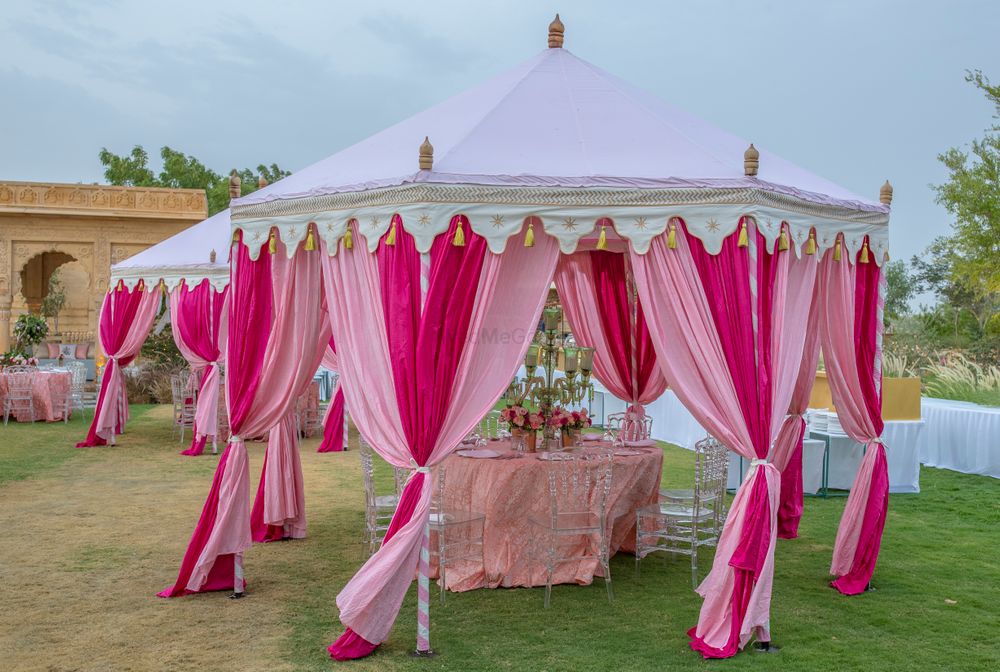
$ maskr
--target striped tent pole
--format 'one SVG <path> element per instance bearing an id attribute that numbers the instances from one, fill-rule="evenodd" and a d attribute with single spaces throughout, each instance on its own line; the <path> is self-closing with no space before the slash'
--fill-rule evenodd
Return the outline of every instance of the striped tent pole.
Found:
<path id="1" fill-rule="evenodd" d="M 419 561 L 418 574 L 417 633 L 416 650 L 413 655 L 423 657 L 432 656 L 433 652 L 430 647 L 429 634 L 430 621 L 429 610 L 430 532 L 429 522 L 425 522 L 423 531 Z M 430 266 L 430 256 L 427 252 L 420 255 L 420 271 L 421 313 L 423 308 L 429 288 Z"/>
<path id="2" fill-rule="evenodd" d="M 245 583 L 243 563 L 243 552 L 238 552 L 233 554 L 234 564 L 234 592 L 230 597 L 233 599 L 238 599 L 243 597 L 245 592 Z"/>

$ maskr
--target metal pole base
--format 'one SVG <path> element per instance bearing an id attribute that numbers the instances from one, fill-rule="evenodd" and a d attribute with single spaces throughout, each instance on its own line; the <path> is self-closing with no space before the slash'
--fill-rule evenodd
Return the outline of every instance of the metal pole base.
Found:
<path id="1" fill-rule="evenodd" d="M 414 658 L 433 658 L 438 655 L 432 650 L 429 649 L 425 651 L 417 650 L 412 651 L 410 655 Z"/>
<path id="2" fill-rule="evenodd" d="M 754 644 L 754 649 L 755 653 L 774 654 L 780 652 L 780 648 L 774 645 L 770 642 L 763 642 L 759 641 Z"/>
<path id="3" fill-rule="evenodd" d="M 245 597 L 246 593 L 244 592 L 233 592 L 229 597 L 229 599 L 240 599 L 244 597 Z"/>

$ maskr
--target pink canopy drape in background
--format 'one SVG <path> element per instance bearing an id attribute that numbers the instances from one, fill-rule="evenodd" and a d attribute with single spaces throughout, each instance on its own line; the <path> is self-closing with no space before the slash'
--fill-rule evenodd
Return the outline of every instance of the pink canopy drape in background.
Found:
<path id="1" fill-rule="evenodd" d="M 679 223 L 675 249 L 670 248 L 665 235 L 654 240 L 647 255 L 630 252 L 637 285 L 661 367 L 679 398 L 702 425 L 730 449 L 751 460 L 751 466 L 731 505 L 710 573 L 697 590 L 704 600 L 697 626 L 690 631 L 692 648 L 706 657 L 732 657 L 755 633 L 761 641 L 770 641 L 769 616 L 780 472 L 767 456 L 789 403 L 801 359 L 805 328 L 816 270 L 815 260 L 798 260 L 794 251 L 767 252 L 764 239 L 754 228 L 752 220 L 747 220 L 749 246 L 740 248 L 736 232 L 724 240 L 720 253 L 714 257 Z"/>
<path id="2" fill-rule="evenodd" d="M 296 534 L 304 533 L 305 518 L 301 495 L 301 472 L 297 468 L 297 433 L 284 431 L 288 415 L 294 411 L 294 401 L 311 379 L 321 357 L 321 348 L 329 339 L 328 321 L 321 302 L 320 263 L 317 252 L 302 252 L 289 261 L 280 241 L 276 254 L 268 254 L 265 240 L 258 260 L 251 260 L 247 246 L 239 242 L 232 256 L 230 321 L 226 365 L 227 400 L 232 436 L 215 473 L 211 490 L 187 550 L 175 585 L 159 594 L 168 597 L 202 591 L 232 589 L 236 580 L 233 559 L 252 545 L 249 499 L 249 469 L 243 436 L 257 436 L 271 430 L 262 478 L 277 486 L 272 497 L 269 488 L 257 491 L 261 502 L 262 522 Z M 280 495 L 290 490 L 293 496 Z"/>
<path id="3" fill-rule="evenodd" d="M 802 359 L 786 417 L 775 440 L 775 453 L 787 455 L 786 465 L 781 469 L 781 489 L 778 516 L 778 537 L 788 539 L 796 538 L 798 527 L 803 511 L 802 449 L 806 428 L 804 416 L 815 380 L 820 348 L 818 320 L 818 283 L 816 281 L 806 330 Z"/>
<path id="4" fill-rule="evenodd" d="M 577 344 L 595 348 L 594 375 L 616 397 L 631 402 L 633 412 L 642 413 L 642 406 L 656 400 L 666 390 L 667 382 L 658 364 L 642 305 L 632 288 L 627 254 L 608 251 L 583 251 L 561 257 L 555 276 L 556 287 Z"/>
<path id="5" fill-rule="evenodd" d="M 339 376 L 323 420 L 323 438 L 316 452 L 333 452 L 342 451 L 344 447 L 344 417 L 345 403 L 341 380 Z M 338 359 L 334 342 L 332 338 L 323 355 L 322 366 L 332 371 L 339 372 Z"/>
<path id="6" fill-rule="evenodd" d="M 170 293 L 170 304 L 173 340 L 193 371 L 202 378 L 197 401 L 192 444 L 180 454 L 194 456 L 202 454 L 208 436 L 216 437 L 218 425 L 218 410 L 220 379 L 220 361 L 224 358 L 226 349 L 229 293 L 228 286 L 219 292 L 205 279 L 192 288 L 184 281 Z"/>
<path id="7" fill-rule="evenodd" d="M 354 420 L 365 439 L 393 466 L 414 468 L 382 546 L 337 596 L 340 618 L 348 630 L 328 649 L 337 660 L 364 657 L 386 639 L 417 565 L 417 558 L 429 508 L 431 486 L 425 470 L 444 459 L 495 403 L 513 378 L 530 341 L 516 336 L 533 333 L 559 256 L 556 240 L 540 235 L 532 247 L 524 247 L 524 232 L 509 238 L 504 254 L 489 253 L 484 240 L 473 232 L 464 216 L 452 219 L 448 232 L 437 237 L 424 265 L 428 270 L 426 294 L 421 291 L 421 256 L 397 216 L 396 244 L 390 245 L 384 235 L 374 256 L 359 245 L 324 257 L 328 304 L 346 397 Z M 452 244 L 458 227 L 463 227 L 467 242 L 463 247 Z"/>
<path id="8" fill-rule="evenodd" d="M 76 444 L 77 448 L 104 445 L 116 435 L 122 433 L 129 414 L 124 376 L 121 369 L 129 364 L 136 357 L 152 326 L 160 303 L 160 293 L 155 289 L 149 292 L 142 281 L 131 291 L 120 280 L 116 287 L 105 296 L 102 306 L 99 327 L 100 344 L 108 359 L 102 378 L 94 419 L 85 440 Z"/>
<path id="9" fill-rule="evenodd" d="M 820 331 L 827 375 L 839 419 L 847 435 L 866 446 L 866 451 L 848 498 L 838 530 L 830 572 L 837 578 L 831 585 L 844 594 L 851 595 L 863 592 L 868 586 L 874 571 L 886 518 L 889 492 L 886 456 L 881 437 L 884 425 L 881 415 L 881 337 L 884 297 L 884 279 L 877 264 L 860 262 L 861 251 L 852 265 L 846 259 L 837 262 L 829 252 L 820 266 L 824 299 L 820 313 Z"/>

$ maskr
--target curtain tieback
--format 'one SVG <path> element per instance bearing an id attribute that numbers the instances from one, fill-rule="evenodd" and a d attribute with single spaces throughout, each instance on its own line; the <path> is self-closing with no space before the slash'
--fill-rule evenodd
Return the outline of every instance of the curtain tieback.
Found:
<path id="1" fill-rule="evenodd" d="M 867 442 L 869 445 L 874 444 L 879 444 L 884 446 L 885 445 L 883 440 L 879 437 L 875 437 L 868 440 Z"/>
<path id="2" fill-rule="evenodd" d="M 414 471 L 418 473 L 428 474 L 431 472 L 431 468 L 427 466 L 421 466 L 416 463 L 415 459 L 411 458 L 410 461 L 410 468 Z"/>
<path id="3" fill-rule="evenodd" d="M 752 459 L 750 465 L 751 467 L 770 464 L 769 460 L 765 458 L 756 458 Z"/>
<path id="4" fill-rule="evenodd" d="M 229 442 L 232 443 L 243 443 L 244 441 L 242 437 L 236 434 L 232 434 L 229 438 Z"/>

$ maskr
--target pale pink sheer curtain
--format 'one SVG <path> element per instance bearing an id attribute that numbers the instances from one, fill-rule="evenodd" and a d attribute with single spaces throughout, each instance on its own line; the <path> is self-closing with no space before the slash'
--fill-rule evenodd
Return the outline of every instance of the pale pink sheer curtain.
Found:
<path id="1" fill-rule="evenodd" d="M 202 381 L 199 389 L 195 417 L 195 436 L 192 445 L 193 449 L 200 438 L 207 436 L 215 437 L 218 429 L 219 390 L 221 382 L 220 365 L 225 359 L 228 323 L 229 291 L 218 292 L 210 284 L 208 280 L 204 280 L 193 288 L 184 281 L 169 294 L 171 318 L 175 326 L 172 330 L 174 342 L 194 373 L 199 374 Z M 192 297 L 191 292 L 203 292 L 208 295 L 204 298 L 209 305 L 206 311 L 197 311 L 198 317 L 211 320 L 215 312 L 210 305 L 217 301 L 223 303 L 217 324 L 206 324 L 193 331 L 205 339 L 203 343 L 192 344 L 185 341 L 185 330 L 178 328 L 181 302 Z M 216 354 L 216 359 L 207 359 L 208 353 Z M 197 454 L 202 451 L 193 452 L 185 451 L 186 454 Z"/>
<path id="2" fill-rule="evenodd" d="M 669 249 L 664 235 L 654 240 L 647 255 L 631 254 L 637 287 L 647 317 L 659 361 L 676 394 L 701 425 L 732 450 L 751 461 L 751 467 L 736 494 L 718 544 L 712 569 L 697 591 L 704 599 L 697 626 L 689 634 L 721 655 L 731 655 L 755 634 L 763 641 L 770 641 L 769 621 L 780 476 L 778 469 L 770 461 L 758 459 L 713 317 L 689 244 L 701 244 L 686 235 L 677 235 L 675 249 Z M 789 403 L 802 353 L 805 327 L 815 274 L 815 260 L 796 260 L 794 250 L 777 254 L 773 289 L 773 310 L 770 318 L 772 383 L 770 399 L 773 406 L 770 435 L 775 436 Z M 747 602 L 741 623 L 734 623 L 736 576 L 730 561 L 741 546 L 741 535 L 760 502 L 750 506 L 759 469 L 764 472 L 768 513 L 765 557 Z M 764 254 L 758 235 L 756 254 Z"/>
<path id="3" fill-rule="evenodd" d="M 218 487 L 214 487 L 189 545 L 188 555 L 197 554 L 197 558 L 189 566 L 187 554 L 176 585 L 160 594 L 164 597 L 233 587 L 231 571 L 222 571 L 215 567 L 217 559 L 242 553 L 252 545 L 249 493 L 249 469 L 243 437 L 259 436 L 272 429 L 267 451 L 279 457 L 272 483 L 276 489 L 272 493 L 257 491 L 265 508 L 263 522 L 298 536 L 305 534 L 305 514 L 301 492 L 301 470 L 298 466 L 297 433 L 284 431 L 280 426 L 294 410 L 295 401 L 311 380 L 322 356 L 322 350 L 316 344 L 328 342 L 330 331 L 326 313 L 323 309 L 320 253 L 300 251 L 291 259 L 287 258 L 283 243 L 279 241 L 277 252 L 271 256 L 270 284 L 274 303 L 264 314 L 272 316 L 256 393 L 239 431 L 243 435 L 233 435 L 220 463 L 221 474 L 215 474 Z M 240 271 L 238 263 L 246 254 L 234 255 L 231 290 L 238 297 L 237 284 L 252 275 Z M 233 346 L 227 352 L 227 370 L 230 377 L 234 375 Z M 234 402 L 227 384 L 227 405 L 233 418 Z M 239 333 L 229 333 L 229 339 L 241 338 Z M 290 487 L 294 492 L 290 497 L 283 494 Z M 246 305 L 246 310 L 252 313 L 257 309 Z M 260 254 L 267 254 L 266 245 Z M 222 580 L 210 580 L 218 575 Z"/>
<path id="4" fill-rule="evenodd" d="M 303 481 L 298 446 L 298 433 L 295 418 L 295 402 L 308 389 L 330 339 L 329 319 L 323 305 L 322 263 L 320 252 L 301 249 L 289 260 L 282 242 L 271 260 L 274 292 L 274 318 L 264 360 L 261 383 L 243 430 L 244 436 L 256 436 L 269 431 L 263 474 L 259 487 L 255 509 L 262 507 L 262 518 L 254 517 L 254 538 L 258 541 L 262 523 L 270 528 L 270 539 L 280 532 L 282 538 L 303 538 L 306 534 Z"/>
<path id="5" fill-rule="evenodd" d="M 599 295 L 595 287 L 590 252 L 579 252 L 561 256 L 557 268 L 555 280 L 560 299 L 577 344 L 595 348 L 593 375 L 613 394 L 620 399 L 637 404 L 648 404 L 660 397 L 668 385 L 661 368 L 654 369 L 644 387 L 639 398 L 634 399 L 633 380 L 624 380 L 612 364 L 614 360 L 613 345 L 602 328 L 599 316 L 602 308 L 597 304 Z"/>
<path id="6" fill-rule="evenodd" d="M 430 467 L 442 461 L 495 403 L 519 367 L 530 341 L 525 336 L 538 321 L 559 253 L 556 241 L 547 236 L 537 236 L 534 247 L 523 247 L 523 233 L 510 239 L 504 255 L 485 254 L 467 342 L 453 383 L 450 405 L 426 467 Z M 395 466 L 413 467 L 397 405 L 382 306 L 378 264 L 375 257 L 358 245 L 352 250 L 338 249 L 336 256 L 324 256 L 328 307 L 347 401 L 358 429 L 383 458 Z M 336 598 L 342 622 L 363 639 L 376 645 L 386 639 L 416 569 L 421 537 L 428 515 L 432 482 L 426 479 L 410 520 L 361 568 Z"/>
<path id="7" fill-rule="evenodd" d="M 120 284 L 103 299 L 106 307 L 102 307 L 102 322 L 100 332 L 101 344 L 108 358 L 102 381 L 103 397 L 90 431 L 96 440 L 89 444 L 92 436 L 88 434 L 87 445 L 97 445 L 113 439 L 115 434 L 123 430 L 129 415 L 128 403 L 124 377 L 121 366 L 130 362 L 137 356 L 151 329 L 160 303 L 161 293 L 155 288 L 151 290 L 141 284 L 133 290 L 127 290 Z M 125 333 L 119 348 L 109 343 L 105 332 L 115 331 L 114 326 L 122 317 L 114 314 L 115 309 L 122 304 L 114 294 L 130 292 L 133 297 L 138 293 L 137 306 L 133 317 L 120 327 Z"/>
<path id="8" fill-rule="evenodd" d="M 819 281 L 813 285 L 813 299 L 806 328 L 802 359 L 787 415 L 777 435 L 774 449 L 777 454 L 788 453 L 781 468 L 782 476 L 780 502 L 778 516 L 778 537 L 783 538 L 796 538 L 803 507 L 802 462 L 802 447 L 806 429 L 806 423 L 804 417 L 816 377 L 820 348 L 818 317 L 819 311 Z"/>
<path id="9" fill-rule="evenodd" d="M 883 278 L 873 262 L 866 266 L 857 260 L 852 264 L 845 259 L 836 262 L 828 252 L 820 267 L 824 300 L 820 314 L 820 328 L 826 371 L 838 417 L 847 435 L 867 447 L 847 501 L 838 529 L 830 573 L 838 578 L 832 585 L 845 594 L 857 594 L 867 589 L 877 558 L 888 504 L 888 480 L 885 448 L 880 437 L 882 432 L 880 351 L 876 335 L 881 332 Z"/>

